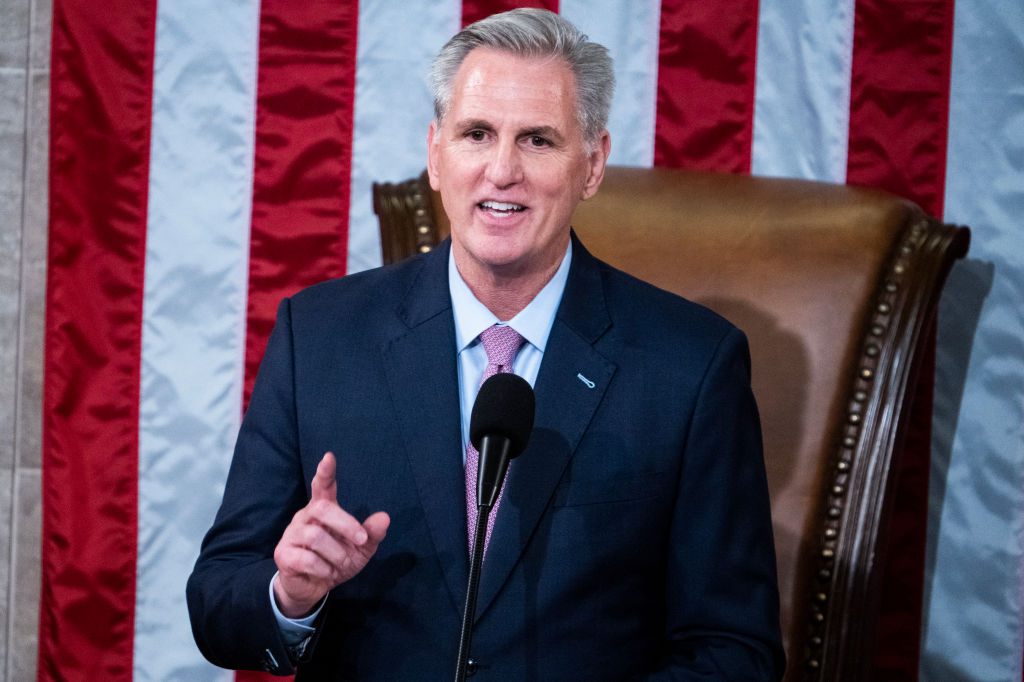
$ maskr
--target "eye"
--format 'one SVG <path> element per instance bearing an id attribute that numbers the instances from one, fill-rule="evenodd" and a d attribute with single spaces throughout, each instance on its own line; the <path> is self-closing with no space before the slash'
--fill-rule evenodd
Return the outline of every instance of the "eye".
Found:
<path id="1" fill-rule="evenodd" d="M 550 146 L 550 142 L 545 138 L 541 136 L 537 135 L 533 135 L 528 138 L 530 146 L 534 147 L 539 148 Z"/>
<path id="2" fill-rule="evenodd" d="M 473 141 L 481 142 L 485 139 L 485 132 L 481 130 L 472 130 L 467 133 L 467 137 Z"/>

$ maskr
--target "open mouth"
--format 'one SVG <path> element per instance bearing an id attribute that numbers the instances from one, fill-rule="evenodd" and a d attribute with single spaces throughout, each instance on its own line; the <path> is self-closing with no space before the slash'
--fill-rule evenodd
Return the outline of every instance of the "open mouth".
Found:
<path id="1" fill-rule="evenodd" d="M 497 216 L 507 216 L 527 210 L 525 206 L 517 204 L 492 201 L 484 201 L 477 204 L 480 209 Z"/>

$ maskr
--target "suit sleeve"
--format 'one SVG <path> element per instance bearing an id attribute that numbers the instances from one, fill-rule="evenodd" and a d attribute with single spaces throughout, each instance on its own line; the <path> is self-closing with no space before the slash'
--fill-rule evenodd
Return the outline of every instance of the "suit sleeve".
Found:
<path id="1" fill-rule="evenodd" d="M 785 664 L 779 626 L 779 600 L 773 537 L 758 412 L 750 386 L 750 361 L 746 338 L 734 328 L 721 341 L 703 379 L 686 440 L 670 534 L 664 667 L 650 680 L 780 680 Z"/>
<path id="2" fill-rule="evenodd" d="M 279 674 L 291 674 L 293 670 L 268 597 L 268 585 L 276 570 L 272 553 L 292 515 L 308 502 L 308 492 L 299 458 L 294 389 L 293 344 L 288 299 L 282 303 L 255 383 L 253 393 L 238 436 L 221 506 L 202 546 L 201 551 L 187 585 L 187 600 L 194 637 L 202 653 L 214 664 L 231 669 L 260 669 Z"/>

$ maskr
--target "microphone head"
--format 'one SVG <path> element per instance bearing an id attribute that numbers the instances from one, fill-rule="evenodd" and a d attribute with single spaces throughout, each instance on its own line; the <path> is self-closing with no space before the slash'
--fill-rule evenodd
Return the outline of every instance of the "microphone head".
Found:
<path id="1" fill-rule="evenodd" d="M 499 373 L 490 377 L 482 384 L 472 409 L 470 425 L 470 441 L 479 450 L 484 436 L 502 436 L 508 439 L 511 445 L 510 457 L 517 457 L 525 448 L 532 430 L 535 410 L 535 399 L 533 390 L 527 381 L 517 375 L 510 373 Z"/>

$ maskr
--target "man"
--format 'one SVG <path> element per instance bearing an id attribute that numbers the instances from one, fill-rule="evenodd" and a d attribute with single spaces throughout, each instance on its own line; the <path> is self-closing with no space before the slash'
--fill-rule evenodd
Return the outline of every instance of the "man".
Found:
<path id="1" fill-rule="evenodd" d="M 469 671 L 494 680 L 779 679 L 782 665 L 773 547 L 757 414 L 749 386 L 749 362 L 744 335 L 708 310 L 640 282 L 594 259 L 571 233 L 571 213 L 600 186 L 610 146 L 606 125 L 613 80 L 609 56 L 558 15 L 538 10 L 518 10 L 486 19 L 460 32 L 439 54 L 434 65 L 435 118 L 428 131 L 428 171 L 451 220 L 452 240 L 424 257 L 312 287 L 282 303 L 238 441 L 223 502 L 189 582 L 189 604 L 196 640 L 209 660 L 227 667 L 261 667 L 286 675 L 297 664 L 300 680 L 434 680 L 453 675 L 469 559 L 465 467 L 475 465 L 475 450 L 467 451 L 469 410 L 492 356 L 491 335 L 513 338 L 505 363 L 535 386 L 537 405 L 534 429 L 525 453 L 512 463 L 486 548 Z"/>

